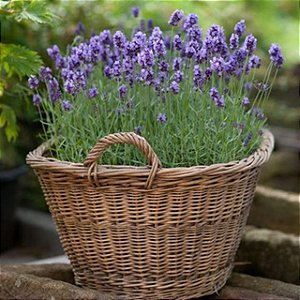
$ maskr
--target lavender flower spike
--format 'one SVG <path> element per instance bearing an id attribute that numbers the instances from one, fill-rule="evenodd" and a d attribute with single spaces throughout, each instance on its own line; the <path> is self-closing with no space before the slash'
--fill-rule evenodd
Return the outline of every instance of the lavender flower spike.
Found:
<path id="1" fill-rule="evenodd" d="M 233 33 L 230 38 L 230 49 L 234 50 L 234 49 L 238 48 L 239 42 L 239 36 L 235 33 Z"/>
<path id="2" fill-rule="evenodd" d="M 222 96 L 218 98 L 216 102 L 215 100 L 215 104 L 219 107 L 223 108 L 225 105 L 225 103 L 224 96 Z"/>
<path id="3" fill-rule="evenodd" d="M 39 81 L 37 77 L 32 75 L 31 75 L 28 80 L 28 85 L 30 89 L 34 89 L 38 87 L 39 85 Z"/>
<path id="4" fill-rule="evenodd" d="M 256 48 L 257 43 L 257 39 L 251 34 L 250 34 L 246 36 L 244 44 L 245 47 L 250 54 L 254 52 Z"/>
<path id="5" fill-rule="evenodd" d="M 212 87 L 209 92 L 209 94 L 211 98 L 215 103 L 220 97 L 219 93 L 216 87 Z"/>
<path id="6" fill-rule="evenodd" d="M 34 94 L 33 97 L 33 101 L 32 99 L 33 105 L 38 106 L 40 105 L 42 100 L 40 95 L 38 94 Z"/>
<path id="7" fill-rule="evenodd" d="M 237 34 L 240 38 L 242 35 L 245 31 L 246 27 L 245 20 L 241 19 L 243 20 L 241 20 L 235 25 L 234 30 L 236 34 Z"/>
<path id="8" fill-rule="evenodd" d="M 133 16 L 136 18 L 138 17 L 140 9 L 138 8 L 140 7 L 132 7 L 131 11 Z"/>
<path id="9" fill-rule="evenodd" d="M 64 100 L 62 103 L 62 109 L 65 111 L 71 111 L 72 107 L 71 103 L 67 100 Z"/>
<path id="10" fill-rule="evenodd" d="M 250 103 L 250 101 L 248 97 L 244 97 L 242 101 L 242 105 L 245 107 L 247 107 Z"/>
<path id="11" fill-rule="evenodd" d="M 174 94 L 178 94 L 180 89 L 179 86 L 179 85 L 176 81 L 172 81 L 172 82 L 169 88 L 172 93 Z"/>
<path id="12" fill-rule="evenodd" d="M 196 14 L 192 13 L 190 13 L 185 19 L 183 25 L 183 29 L 186 31 L 193 26 L 193 25 L 198 23 L 198 16 Z"/>
<path id="13" fill-rule="evenodd" d="M 159 113 L 158 118 L 157 116 L 157 121 L 161 123 L 166 123 L 167 122 L 167 118 L 165 113 Z"/>
<path id="14" fill-rule="evenodd" d="M 97 88 L 94 86 L 92 87 L 88 90 L 87 94 L 89 98 L 96 98 L 94 97 L 98 96 L 99 93 Z"/>
<path id="15" fill-rule="evenodd" d="M 122 100 L 126 95 L 127 91 L 127 86 L 125 85 L 121 85 L 119 88 L 119 95 Z"/>
<path id="16" fill-rule="evenodd" d="M 142 133 L 142 129 L 144 129 L 140 126 L 136 126 L 134 129 L 134 132 L 139 135 L 143 134 Z"/>
<path id="17" fill-rule="evenodd" d="M 123 49 L 125 47 L 126 39 L 125 35 L 120 31 L 118 31 L 114 34 L 113 39 L 113 40 L 115 47 Z"/>
<path id="18" fill-rule="evenodd" d="M 184 16 L 184 12 L 182 10 L 178 10 L 178 9 L 174 11 L 171 16 L 168 22 L 169 25 L 173 26 L 177 26 L 180 21 Z"/>
<path id="19" fill-rule="evenodd" d="M 268 51 L 270 55 L 270 59 L 273 63 L 276 68 L 281 68 L 284 62 L 284 57 L 282 56 L 281 47 L 277 44 L 275 44 L 273 43 Z"/>

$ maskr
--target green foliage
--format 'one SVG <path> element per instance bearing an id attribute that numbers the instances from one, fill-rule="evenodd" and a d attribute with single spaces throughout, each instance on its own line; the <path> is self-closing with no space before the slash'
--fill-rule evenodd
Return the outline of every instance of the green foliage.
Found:
<path id="1" fill-rule="evenodd" d="M 15 74 L 17 74 L 20 78 L 24 76 L 29 76 L 29 75 L 37 73 L 42 64 L 42 60 L 37 53 L 38 52 L 32 51 L 21 45 L 7 44 L 0 43 L 0 50 L 1 54 L 0 61 L 0 72 L 6 71 L 8 78 Z"/>
<path id="2" fill-rule="evenodd" d="M 30 50 L 25 46 L 13 44 L 0 43 L 0 72 L 1 76 L 0 85 L 0 97 L 6 96 L 5 95 L 7 87 L 15 86 L 11 82 L 12 77 L 17 76 L 20 80 L 25 76 L 37 73 L 42 64 L 42 60 L 37 52 Z M 53 20 L 54 16 L 48 9 L 45 1 L 33 0 L 13 0 L 9 1 L 0 1 L 0 14 L 6 22 L 21 22 L 23 21 L 38 24 L 49 24 Z M 3 103 L 0 107 L 0 128 L 4 129 L 6 138 L 9 142 L 13 141 L 17 138 L 18 130 L 15 107 Z M 13 93 L 13 88 L 10 89 L 10 94 Z"/>
<path id="3" fill-rule="evenodd" d="M 0 128 L 5 128 L 5 134 L 9 142 L 10 142 L 16 139 L 18 130 L 16 122 L 16 116 L 14 110 L 9 106 L 4 104 L 0 104 Z"/>
<path id="4" fill-rule="evenodd" d="M 34 0 L 13 0 L 8 2 L 4 1 L 0 1 L 0 13 L 14 19 L 18 22 L 27 20 L 32 22 L 41 24 L 45 23 L 49 24 L 53 19 L 54 15 L 49 11 L 46 5 L 46 1 Z"/>

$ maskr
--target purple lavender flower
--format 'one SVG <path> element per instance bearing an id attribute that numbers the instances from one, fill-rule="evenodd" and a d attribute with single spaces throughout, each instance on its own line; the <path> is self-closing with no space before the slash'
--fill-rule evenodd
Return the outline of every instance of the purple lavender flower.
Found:
<path id="1" fill-rule="evenodd" d="M 97 87 L 94 85 L 87 91 L 87 95 L 90 99 L 93 98 L 97 97 L 99 94 Z"/>
<path id="2" fill-rule="evenodd" d="M 246 147 L 249 143 L 251 140 L 253 135 L 251 134 L 253 133 L 248 133 L 245 137 L 243 141 L 243 146 Z"/>
<path id="3" fill-rule="evenodd" d="M 138 17 L 140 9 L 138 8 L 140 7 L 132 7 L 131 11 L 133 16 L 136 18 Z"/>
<path id="4" fill-rule="evenodd" d="M 158 39 L 153 41 L 153 50 L 156 57 L 162 57 L 166 56 L 167 51 L 166 50 L 165 42 L 161 39 Z"/>
<path id="5" fill-rule="evenodd" d="M 169 64 L 165 61 L 161 61 L 159 64 L 159 71 L 164 72 L 168 72 L 169 70 Z"/>
<path id="6" fill-rule="evenodd" d="M 163 33 L 159 27 L 158 26 L 154 27 L 154 28 L 150 37 L 149 40 L 152 42 L 156 40 L 164 39 L 163 38 Z"/>
<path id="7" fill-rule="evenodd" d="M 193 58 L 196 54 L 196 50 L 192 45 L 188 44 L 185 48 L 185 54 L 187 58 Z"/>
<path id="8" fill-rule="evenodd" d="M 201 89 L 204 82 L 204 80 L 201 68 L 199 65 L 195 65 L 194 68 L 193 73 L 193 77 L 194 85 L 196 88 L 200 88 Z"/>
<path id="9" fill-rule="evenodd" d="M 41 67 L 39 70 L 39 75 L 42 81 L 44 81 L 48 80 L 52 78 L 52 70 L 48 67 Z"/>
<path id="10" fill-rule="evenodd" d="M 113 70 L 108 66 L 105 66 L 104 71 L 104 75 L 108 78 L 112 78 L 113 74 Z"/>
<path id="11" fill-rule="evenodd" d="M 184 16 L 184 12 L 182 10 L 178 10 L 178 9 L 174 11 L 171 16 L 168 22 L 169 25 L 173 26 L 177 26 L 180 21 Z"/>
<path id="12" fill-rule="evenodd" d="M 262 110 L 258 107 L 253 107 L 251 111 L 252 115 L 253 115 L 259 120 L 264 120 L 265 118 L 265 116 Z"/>
<path id="13" fill-rule="evenodd" d="M 138 55 L 138 61 L 139 65 L 140 65 L 145 68 L 148 67 L 150 67 L 154 65 L 154 56 L 153 51 L 148 48 L 143 49 Z"/>
<path id="14" fill-rule="evenodd" d="M 101 32 L 99 36 L 100 38 L 101 43 L 104 44 L 111 44 L 112 40 L 111 32 L 109 30 L 105 30 Z"/>
<path id="15" fill-rule="evenodd" d="M 166 36 L 164 40 L 164 42 L 166 49 L 171 50 L 172 47 L 171 36 Z"/>
<path id="16" fill-rule="evenodd" d="M 82 22 L 80 20 L 77 25 L 74 33 L 76 36 L 81 35 L 83 35 L 85 32 L 85 28 Z"/>
<path id="17" fill-rule="evenodd" d="M 241 19 L 243 20 L 241 20 L 237 23 L 236 24 L 234 28 L 235 33 L 240 37 L 242 36 L 242 35 L 245 31 L 246 27 L 245 20 Z"/>
<path id="18" fill-rule="evenodd" d="M 211 70 L 217 74 L 220 78 L 222 76 L 225 70 L 225 63 L 223 58 L 222 57 L 216 58 L 218 57 L 213 57 L 213 58 L 210 62 L 210 66 Z"/>
<path id="19" fill-rule="evenodd" d="M 152 69 L 142 69 L 140 75 L 140 80 L 144 82 L 145 82 L 146 85 L 151 85 L 153 82 L 154 77 L 154 73 Z"/>
<path id="20" fill-rule="evenodd" d="M 150 34 L 153 28 L 153 20 L 152 19 L 148 19 L 147 22 L 147 30 Z"/>
<path id="21" fill-rule="evenodd" d="M 72 95 L 76 94 L 76 87 L 74 81 L 70 79 L 67 79 L 64 83 L 64 90 L 68 93 Z"/>
<path id="22" fill-rule="evenodd" d="M 220 96 L 218 91 L 216 87 L 212 87 L 209 92 L 209 94 L 211 98 L 214 102 L 217 105 L 215 106 L 221 107 L 221 108 L 225 106 L 225 102 L 223 94 L 222 96 Z"/>
<path id="23" fill-rule="evenodd" d="M 250 34 L 246 36 L 244 43 L 245 48 L 246 48 L 249 54 L 251 54 L 255 51 L 257 43 L 257 39 L 251 34 Z"/>
<path id="24" fill-rule="evenodd" d="M 32 101 L 34 106 L 39 106 L 41 103 L 42 99 L 40 95 L 38 94 L 34 94 L 33 96 L 33 100 Z"/>
<path id="25" fill-rule="evenodd" d="M 125 85 L 121 85 L 119 88 L 119 95 L 122 100 L 126 95 L 127 91 L 127 86 Z"/>
<path id="26" fill-rule="evenodd" d="M 224 64 L 224 69 L 225 67 L 226 74 L 230 75 L 234 74 L 235 71 L 238 64 L 237 60 L 234 56 L 230 56 L 229 60 Z"/>
<path id="27" fill-rule="evenodd" d="M 180 82 L 184 80 L 184 73 L 181 71 L 176 71 L 174 74 L 175 81 L 179 83 Z"/>
<path id="28" fill-rule="evenodd" d="M 246 48 L 244 47 L 242 47 L 238 49 L 233 53 L 232 57 L 236 60 L 239 65 L 243 65 L 248 53 Z"/>
<path id="29" fill-rule="evenodd" d="M 72 106 L 70 102 L 68 100 L 64 100 L 61 105 L 63 110 L 66 111 L 70 111 L 72 110 Z"/>
<path id="30" fill-rule="evenodd" d="M 238 48 L 239 42 L 239 37 L 236 33 L 232 33 L 232 34 L 230 38 L 230 49 L 234 50 L 234 49 Z"/>
<path id="31" fill-rule="evenodd" d="M 49 91 L 49 97 L 52 102 L 55 103 L 61 98 L 61 92 L 59 88 L 59 84 L 56 78 L 52 77 L 47 83 L 48 93 Z"/>
<path id="32" fill-rule="evenodd" d="M 123 60 L 123 70 L 126 75 L 129 75 L 133 73 L 133 62 L 131 58 L 130 60 L 130 58 L 126 56 Z"/>
<path id="33" fill-rule="evenodd" d="M 211 68 L 207 68 L 205 71 L 205 76 L 206 80 L 209 80 L 210 79 L 212 75 L 212 71 Z"/>
<path id="34" fill-rule="evenodd" d="M 189 39 L 190 40 L 191 40 L 195 41 L 199 43 L 201 41 L 202 33 L 201 28 L 196 24 L 193 25 L 189 28 L 187 30 L 187 35 Z"/>
<path id="35" fill-rule="evenodd" d="M 34 89 L 38 87 L 39 85 L 39 81 L 37 77 L 32 75 L 31 75 L 28 80 L 28 84 L 29 88 L 33 90 Z"/>
<path id="36" fill-rule="evenodd" d="M 138 29 L 143 32 L 145 32 L 146 27 L 145 22 L 145 20 L 143 19 L 140 20 L 140 25 Z"/>
<path id="37" fill-rule="evenodd" d="M 60 55 L 57 55 L 55 59 L 55 65 L 56 69 L 61 69 L 66 67 L 67 66 L 67 62 L 65 58 Z"/>
<path id="38" fill-rule="evenodd" d="M 242 101 L 242 105 L 245 107 L 249 106 L 250 102 L 249 98 L 248 97 L 244 97 Z"/>
<path id="39" fill-rule="evenodd" d="M 244 84 L 244 88 L 246 91 L 250 91 L 252 87 L 252 82 L 247 82 Z"/>
<path id="40" fill-rule="evenodd" d="M 78 88 L 78 92 L 81 89 L 85 89 L 87 86 L 87 79 L 84 71 L 80 70 L 78 71 L 76 71 L 74 75 L 74 80 L 76 83 Z"/>
<path id="41" fill-rule="evenodd" d="M 175 50 L 180 51 L 183 47 L 183 42 L 178 34 L 176 34 L 173 39 L 173 46 Z"/>
<path id="42" fill-rule="evenodd" d="M 74 54 L 73 54 L 67 58 L 67 64 L 69 69 L 74 69 L 80 66 L 80 57 L 78 55 Z M 82 59 L 88 60 L 88 51 L 83 58 L 82 56 Z M 91 62 L 91 61 L 92 60 L 88 61 Z"/>
<path id="43" fill-rule="evenodd" d="M 180 89 L 178 82 L 174 81 L 172 81 L 170 85 L 169 90 L 174 94 L 178 94 Z"/>
<path id="44" fill-rule="evenodd" d="M 133 38 L 132 40 L 132 44 L 130 46 L 132 50 L 136 53 L 140 51 L 146 44 L 147 39 L 146 34 L 140 31 L 139 31 L 135 33 Z M 156 27 L 153 30 L 151 37 L 153 34 L 154 30 Z"/>
<path id="45" fill-rule="evenodd" d="M 157 119 L 158 122 L 162 123 L 162 124 L 167 122 L 167 117 L 165 113 L 159 113 Z"/>
<path id="46" fill-rule="evenodd" d="M 57 90 L 50 90 L 49 93 L 49 97 L 52 102 L 53 103 L 57 103 L 61 98 L 62 94 L 60 90 L 59 89 Z"/>
<path id="47" fill-rule="evenodd" d="M 60 54 L 60 51 L 57 45 L 53 45 L 52 48 L 48 48 L 47 51 L 48 55 L 54 60 L 56 57 L 56 56 Z"/>
<path id="48" fill-rule="evenodd" d="M 136 134 L 141 136 L 142 134 L 142 130 L 143 128 L 139 125 L 140 126 L 136 126 L 134 129 L 134 131 Z"/>
<path id="49" fill-rule="evenodd" d="M 199 50 L 198 50 L 195 56 L 196 62 L 202 64 L 200 63 L 205 63 L 207 61 L 208 57 L 207 49 L 204 47 L 203 47 Z"/>
<path id="50" fill-rule="evenodd" d="M 223 27 L 214 24 L 208 29 L 205 41 L 204 40 L 204 45 L 207 50 L 211 55 L 216 55 L 214 54 L 220 55 L 224 57 L 228 56 L 228 47 L 227 45 Z"/>
<path id="51" fill-rule="evenodd" d="M 209 94 L 211 98 L 215 103 L 220 97 L 218 90 L 216 87 L 212 87 L 209 92 Z"/>
<path id="52" fill-rule="evenodd" d="M 182 58 L 178 57 L 175 57 L 173 61 L 173 65 L 172 67 L 174 71 L 176 71 L 180 70 L 182 61 Z"/>
<path id="53" fill-rule="evenodd" d="M 277 44 L 272 43 L 270 47 L 268 51 L 268 52 L 270 55 L 270 59 L 273 63 L 276 68 L 281 68 L 284 62 L 284 58 L 281 51 L 281 47 Z"/>
<path id="54" fill-rule="evenodd" d="M 54 77 L 52 77 L 48 82 L 47 84 L 50 91 L 51 90 L 58 90 L 59 88 L 59 84 L 56 78 Z"/>
<path id="55" fill-rule="evenodd" d="M 218 98 L 215 102 L 216 106 L 221 107 L 219 108 L 223 108 L 225 106 L 225 102 L 223 94 L 222 96 Z"/>
<path id="56" fill-rule="evenodd" d="M 121 31 L 117 31 L 114 35 L 113 38 L 114 46 L 118 48 L 123 49 L 125 47 L 126 39 L 125 35 Z"/>
<path id="57" fill-rule="evenodd" d="M 121 65 L 120 60 L 119 62 L 118 60 L 113 63 L 112 73 L 114 77 L 120 77 L 121 75 Z"/>
<path id="58" fill-rule="evenodd" d="M 248 66 L 250 69 L 253 68 L 259 68 L 261 65 L 261 60 L 258 56 L 254 55 L 252 55 L 249 60 Z"/>
<path id="59" fill-rule="evenodd" d="M 183 29 L 186 31 L 193 26 L 193 25 L 198 23 L 198 16 L 196 14 L 192 13 L 190 13 L 184 20 L 183 25 Z"/>

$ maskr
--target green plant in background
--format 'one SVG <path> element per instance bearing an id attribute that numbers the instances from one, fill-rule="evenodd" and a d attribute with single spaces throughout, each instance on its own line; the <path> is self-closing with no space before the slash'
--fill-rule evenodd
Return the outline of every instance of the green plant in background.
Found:
<path id="1" fill-rule="evenodd" d="M 18 130 L 15 105 L 10 101 L 14 96 L 17 98 L 24 95 L 26 88 L 16 81 L 21 81 L 22 78 L 31 74 L 37 73 L 42 64 L 42 61 L 39 55 L 36 51 L 31 50 L 24 46 L 10 43 L 2 43 L 0 45 L 0 72 L 1 76 L 0 85 L 0 95 L 1 99 L 0 108 L 0 128 L 5 131 L 1 133 L 1 145 L 5 145 L 4 138 L 11 142 L 16 140 L 18 134 Z M 49 12 L 45 2 L 36 0 L 14 0 L 10 1 L 0 1 L 0 14 L 2 22 L 29 22 L 37 24 L 50 24 L 54 16 L 51 12 Z M 3 149 L 0 149 L 0 159 L 3 154 Z M 25 108 L 23 104 L 23 112 Z M 18 99 L 13 100 L 18 102 Z"/>

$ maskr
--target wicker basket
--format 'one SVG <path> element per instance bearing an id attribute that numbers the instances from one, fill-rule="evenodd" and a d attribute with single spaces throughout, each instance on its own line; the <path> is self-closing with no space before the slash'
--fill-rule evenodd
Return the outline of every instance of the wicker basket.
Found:
<path id="1" fill-rule="evenodd" d="M 102 138 L 90 152 L 84 164 L 80 164 L 61 161 L 45 156 L 49 143 L 43 144 L 27 156 L 27 162 L 37 174 L 52 215 L 56 223 L 62 244 L 74 270 L 76 283 L 80 286 L 111 293 L 130 299 L 185 299 L 214 293 L 224 285 L 232 270 L 234 258 L 247 218 L 262 164 L 267 161 L 272 151 L 274 141 L 271 133 L 265 130 L 261 147 L 253 154 L 244 160 L 221 164 L 183 168 L 162 168 L 158 158 L 145 139 L 133 133 L 124 133 L 112 134 Z M 96 161 L 109 146 L 118 143 L 135 145 L 148 159 L 150 167 L 108 166 L 99 166 Z"/>

